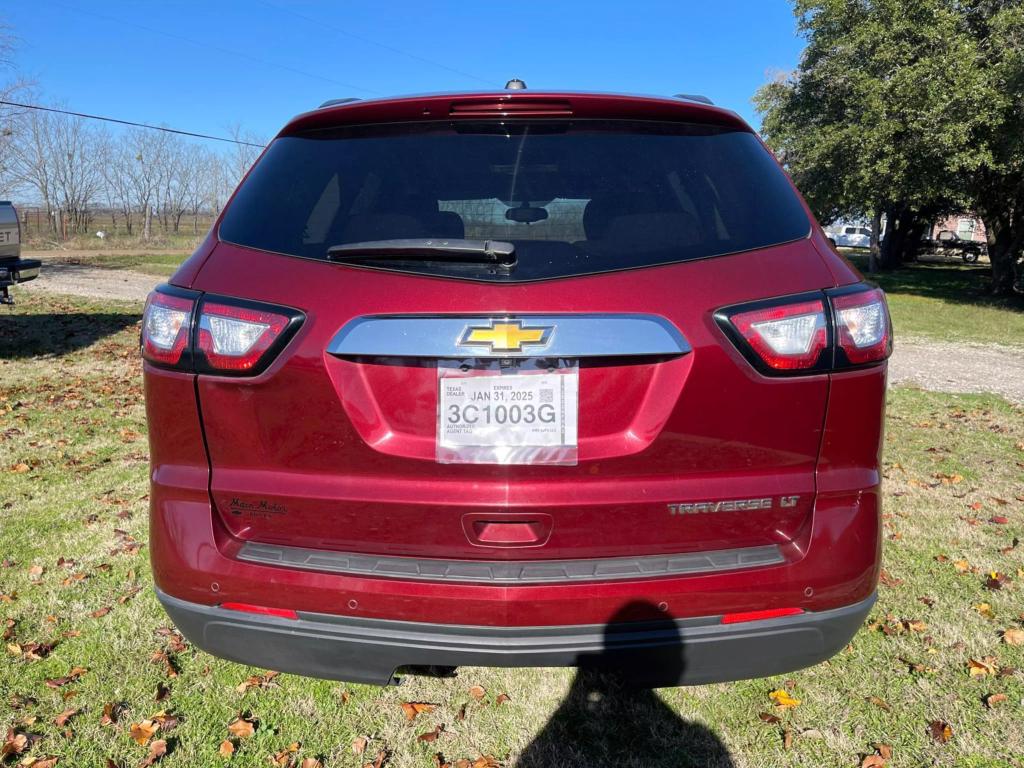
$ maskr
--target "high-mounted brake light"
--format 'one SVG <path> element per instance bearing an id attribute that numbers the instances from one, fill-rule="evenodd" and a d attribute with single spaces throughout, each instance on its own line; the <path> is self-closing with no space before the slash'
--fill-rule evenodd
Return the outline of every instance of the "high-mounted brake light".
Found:
<path id="1" fill-rule="evenodd" d="M 824 372 L 880 362 L 888 358 L 892 348 L 891 326 L 883 291 L 864 284 L 758 301 L 719 310 L 714 316 L 719 326 L 754 367 L 767 375 L 792 375 Z"/>
<path id="2" fill-rule="evenodd" d="M 154 292 L 148 297 L 143 317 L 141 340 L 143 357 L 147 360 L 164 365 L 173 366 L 179 364 L 188 345 L 191 325 L 191 316 L 196 301 L 183 296 Z"/>
<path id="3" fill-rule="evenodd" d="M 836 338 L 837 346 L 845 356 L 848 363 L 853 365 L 867 363 L 885 359 L 891 352 L 891 333 L 888 313 L 883 293 L 879 288 L 832 296 L 832 304 L 835 316 Z M 837 359 L 837 368 L 841 362 Z"/>
<path id="4" fill-rule="evenodd" d="M 259 374 L 269 366 L 295 333 L 304 320 L 303 313 L 290 308 L 238 299 L 203 294 L 170 286 L 161 286 L 148 297 L 143 320 L 141 343 L 144 359 L 158 366 L 196 373 L 235 376 L 250 376 Z"/>
<path id="5" fill-rule="evenodd" d="M 730 320 L 736 329 L 766 364 L 774 370 L 790 370 L 809 369 L 815 366 L 828 344 L 828 338 L 824 304 L 821 299 L 790 304 L 785 304 L 739 312 L 731 316 Z"/>

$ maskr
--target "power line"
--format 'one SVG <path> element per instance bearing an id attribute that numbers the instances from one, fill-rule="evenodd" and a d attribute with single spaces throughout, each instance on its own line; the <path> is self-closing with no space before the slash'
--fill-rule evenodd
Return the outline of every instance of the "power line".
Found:
<path id="1" fill-rule="evenodd" d="M 257 64 L 276 68 L 294 74 L 316 79 L 346 88 L 378 95 L 378 91 L 337 80 L 326 76 L 278 63 L 265 60 L 244 52 L 238 51 L 207 43 L 203 43 L 178 34 L 150 27 L 120 18 L 109 16 L 79 7 L 69 6 L 59 2 L 54 2 L 54 4 L 74 12 L 90 15 L 98 19 L 123 25 L 186 43 L 207 50 L 213 50 L 227 55 L 241 58 Z"/>
<path id="2" fill-rule="evenodd" d="M 320 28 L 325 28 L 344 36 L 412 59 L 488 85 L 494 87 L 495 83 L 489 80 L 444 64 L 362 36 L 303 14 L 289 7 L 282 7 L 264 0 L 260 0 L 263 5 L 283 13 L 286 13 L 304 20 L 313 25 Z"/>
<path id="3" fill-rule="evenodd" d="M 245 141 L 193 132 L 120 119 L 105 116 L 101 116 L 42 106 L 0 100 L 0 105 L 10 106 L 18 108 L 36 110 L 73 116 L 86 119 L 90 119 L 166 132 L 174 134 L 241 145 L 254 147 L 262 149 L 264 145 Z"/>

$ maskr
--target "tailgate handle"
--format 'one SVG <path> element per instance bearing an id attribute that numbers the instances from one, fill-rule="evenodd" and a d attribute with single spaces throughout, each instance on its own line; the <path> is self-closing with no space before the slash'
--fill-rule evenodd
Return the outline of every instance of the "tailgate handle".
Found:
<path id="1" fill-rule="evenodd" d="M 471 543 L 480 546 L 518 547 L 541 546 L 548 540 L 552 527 L 551 515 L 542 514 L 505 516 L 497 516 L 481 514 L 464 515 L 463 522 L 464 531 Z"/>

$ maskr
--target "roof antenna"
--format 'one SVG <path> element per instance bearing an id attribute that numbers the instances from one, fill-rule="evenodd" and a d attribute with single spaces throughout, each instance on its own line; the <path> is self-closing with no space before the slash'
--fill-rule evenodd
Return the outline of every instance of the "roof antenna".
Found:
<path id="1" fill-rule="evenodd" d="M 513 78 L 508 81 L 505 86 L 505 90 L 525 90 L 527 87 L 524 81 L 517 78 Z"/>

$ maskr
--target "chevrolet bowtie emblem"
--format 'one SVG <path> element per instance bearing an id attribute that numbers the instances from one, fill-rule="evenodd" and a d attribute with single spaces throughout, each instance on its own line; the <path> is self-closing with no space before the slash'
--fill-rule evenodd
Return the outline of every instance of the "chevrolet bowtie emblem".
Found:
<path id="1" fill-rule="evenodd" d="M 524 327 L 522 320 L 505 320 L 503 321 L 492 321 L 486 326 L 470 326 L 465 329 L 459 342 L 460 346 L 485 347 L 491 352 L 521 352 L 525 346 L 543 347 L 547 345 L 553 330 L 553 326 Z"/>

